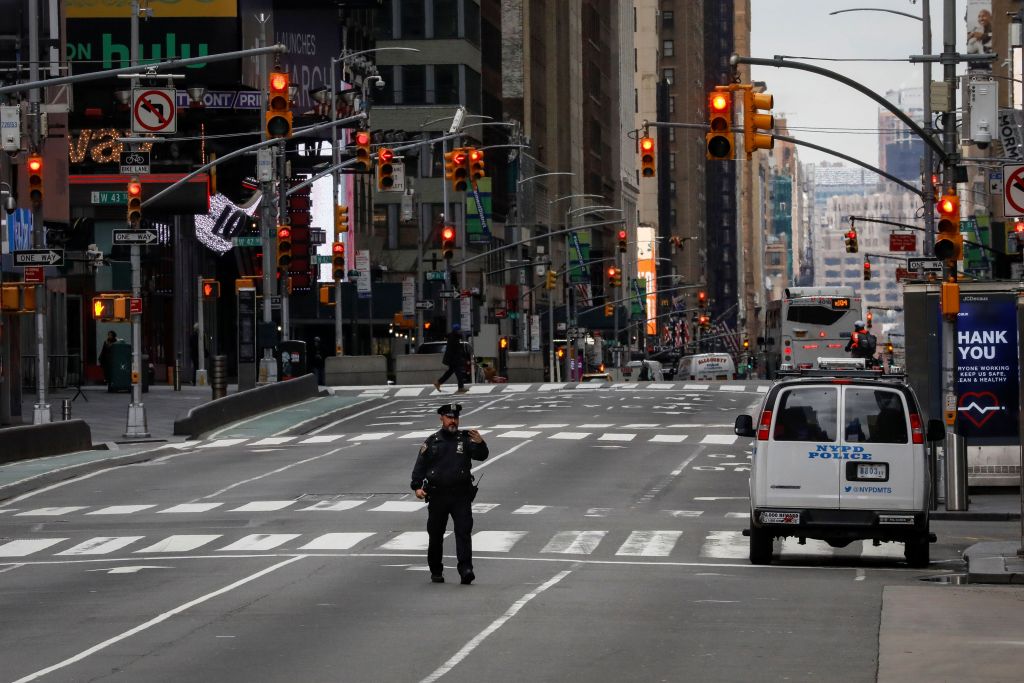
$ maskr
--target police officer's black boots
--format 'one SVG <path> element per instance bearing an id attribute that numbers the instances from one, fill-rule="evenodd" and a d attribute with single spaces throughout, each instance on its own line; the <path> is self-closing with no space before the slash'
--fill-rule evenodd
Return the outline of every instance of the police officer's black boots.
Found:
<path id="1" fill-rule="evenodd" d="M 468 585 L 472 583 L 475 579 L 475 575 L 471 568 L 461 574 L 461 584 Z"/>

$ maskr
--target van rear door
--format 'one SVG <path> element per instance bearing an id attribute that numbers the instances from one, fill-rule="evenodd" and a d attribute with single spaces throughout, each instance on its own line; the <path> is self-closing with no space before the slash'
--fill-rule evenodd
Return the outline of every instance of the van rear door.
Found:
<path id="1" fill-rule="evenodd" d="M 842 482 L 840 490 L 840 507 L 844 509 L 905 510 L 914 508 L 915 482 L 923 476 L 923 464 L 916 455 L 923 447 L 913 444 L 908 408 L 903 393 L 889 388 L 859 385 L 851 385 L 843 387 Z"/>
<path id="2" fill-rule="evenodd" d="M 758 447 L 758 455 L 764 458 L 758 466 L 766 475 L 758 484 L 763 488 L 759 497 L 769 506 L 790 507 L 838 508 L 841 461 L 835 457 L 840 451 L 838 428 L 839 387 L 808 385 L 783 389 L 774 404 L 771 435 L 768 443 Z"/>

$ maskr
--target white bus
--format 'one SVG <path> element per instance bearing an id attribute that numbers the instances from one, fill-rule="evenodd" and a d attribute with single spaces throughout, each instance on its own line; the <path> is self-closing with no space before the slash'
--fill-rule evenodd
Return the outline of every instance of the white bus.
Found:
<path id="1" fill-rule="evenodd" d="M 790 287 L 785 290 L 784 298 L 770 302 L 766 309 L 764 336 L 757 340 L 763 351 L 766 377 L 773 380 L 781 371 L 816 368 L 819 357 L 840 357 L 848 355 L 845 349 L 857 319 L 862 319 L 862 302 L 851 287 Z"/>

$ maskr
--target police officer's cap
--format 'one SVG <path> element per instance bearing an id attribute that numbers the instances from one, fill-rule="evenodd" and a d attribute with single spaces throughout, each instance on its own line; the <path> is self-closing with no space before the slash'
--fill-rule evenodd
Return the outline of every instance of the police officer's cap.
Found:
<path id="1" fill-rule="evenodd" d="M 439 407 L 437 411 L 439 415 L 458 418 L 462 408 L 462 404 L 453 403 L 445 404 Z"/>

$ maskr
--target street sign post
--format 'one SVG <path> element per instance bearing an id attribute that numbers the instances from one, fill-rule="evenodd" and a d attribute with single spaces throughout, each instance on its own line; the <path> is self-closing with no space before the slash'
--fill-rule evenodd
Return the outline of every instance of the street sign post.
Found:
<path id="1" fill-rule="evenodd" d="M 64 250 L 48 249 L 32 249 L 12 252 L 13 260 L 15 266 L 64 266 Z"/>
<path id="2" fill-rule="evenodd" d="M 155 231 L 146 229 L 144 230 L 114 229 L 112 232 L 112 244 L 118 246 L 149 245 L 157 241 L 158 236 Z"/>
<path id="3" fill-rule="evenodd" d="M 238 236 L 233 238 L 232 237 L 232 242 L 235 246 L 242 247 L 258 247 L 262 245 L 262 238 L 259 236 Z"/>
<path id="4" fill-rule="evenodd" d="M 922 257 L 908 257 L 907 262 L 907 269 L 912 277 L 916 275 L 919 270 L 925 273 L 936 273 L 941 275 L 943 265 L 942 260 Z"/>
<path id="5" fill-rule="evenodd" d="M 457 290 L 443 290 L 439 293 L 441 298 L 450 299 L 459 298 L 460 294 Z"/>
<path id="6" fill-rule="evenodd" d="M 175 93 L 174 88 L 133 88 L 132 127 L 132 133 L 176 133 L 176 109 L 174 101 Z"/>
<path id="7" fill-rule="evenodd" d="M 150 156 L 150 152 L 146 151 L 121 151 L 120 156 L 119 173 L 127 175 L 142 175 L 151 173 Z"/>
<path id="8" fill-rule="evenodd" d="M 445 278 L 445 271 L 426 271 L 426 281 L 443 281 Z"/>

